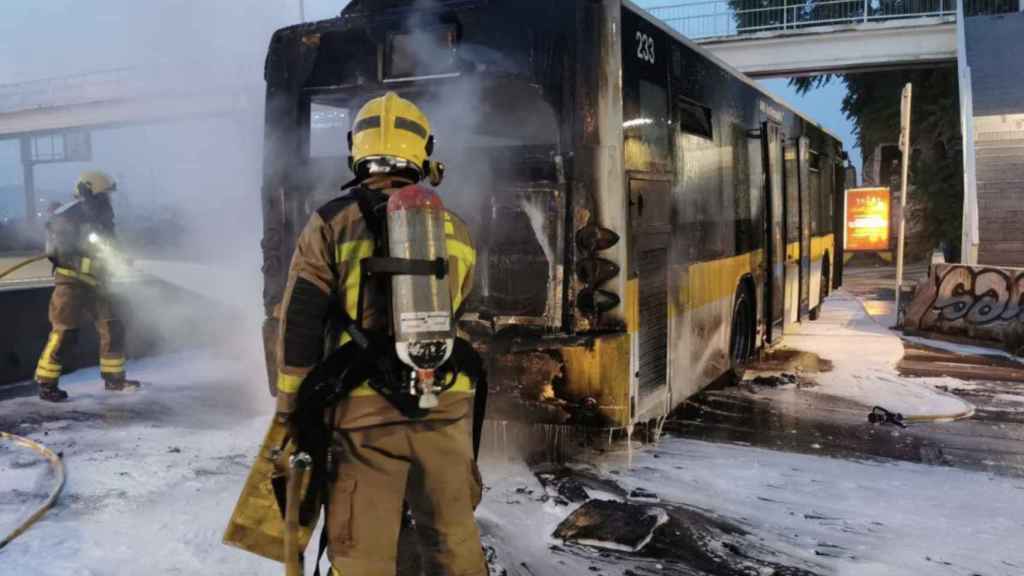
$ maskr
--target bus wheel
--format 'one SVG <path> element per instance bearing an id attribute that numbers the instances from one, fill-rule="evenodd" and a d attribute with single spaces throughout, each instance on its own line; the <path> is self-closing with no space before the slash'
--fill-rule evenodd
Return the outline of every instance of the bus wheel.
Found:
<path id="1" fill-rule="evenodd" d="M 754 326 L 755 322 L 754 303 L 748 290 L 744 286 L 740 286 L 735 297 L 731 329 L 730 354 L 730 365 L 731 379 L 735 382 L 742 380 L 745 362 L 751 357 L 754 346 Z"/>
<path id="2" fill-rule="evenodd" d="M 830 281 L 827 261 L 823 261 L 821 272 L 821 279 L 819 289 L 819 304 L 809 312 L 809 319 L 813 321 L 818 319 L 825 299 L 828 295 L 830 291 L 829 281 Z"/>

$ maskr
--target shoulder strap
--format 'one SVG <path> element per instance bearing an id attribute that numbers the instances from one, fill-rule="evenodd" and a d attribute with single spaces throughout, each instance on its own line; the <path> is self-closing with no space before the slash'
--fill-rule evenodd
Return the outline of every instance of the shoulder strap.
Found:
<path id="1" fill-rule="evenodd" d="M 354 189 L 360 211 L 370 233 L 373 237 L 377 246 L 381 246 L 384 239 L 384 234 L 386 229 L 384 220 L 386 207 L 388 199 L 387 195 L 382 192 L 360 186 Z"/>

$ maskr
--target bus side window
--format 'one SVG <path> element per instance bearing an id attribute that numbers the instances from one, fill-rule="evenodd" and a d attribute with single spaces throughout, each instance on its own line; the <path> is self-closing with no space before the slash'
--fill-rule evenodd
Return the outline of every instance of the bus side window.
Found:
<path id="1" fill-rule="evenodd" d="M 622 28 L 623 34 L 622 51 L 623 127 L 623 152 L 626 170 L 653 173 L 670 173 L 672 169 L 672 110 L 669 95 L 670 64 L 673 58 L 669 49 L 669 39 L 666 34 L 650 24 L 631 10 L 624 8 L 622 12 Z"/>
<path id="2" fill-rule="evenodd" d="M 836 165 L 830 158 L 825 158 L 821 176 L 822 180 L 821 193 L 821 217 L 819 225 L 823 234 L 833 233 L 835 175 Z"/>
<path id="3" fill-rule="evenodd" d="M 681 131 L 708 139 L 713 139 L 712 124 L 712 116 L 711 109 L 678 96 L 675 103 L 675 119 Z"/>
<path id="4" fill-rule="evenodd" d="M 633 90 L 625 90 L 624 99 L 624 148 L 626 165 L 628 169 L 644 171 L 663 171 L 667 169 L 671 152 L 667 90 L 663 87 L 643 79 L 637 79 Z"/>
<path id="5" fill-rule="evenodd" d="M 799 167 L 797 160 L 798 152 L 797 139 L 787 139 L 784 145 L 784 171 L 785 205 L 784 212 L 786 217 L 785 243 L 800 242 Z"/>

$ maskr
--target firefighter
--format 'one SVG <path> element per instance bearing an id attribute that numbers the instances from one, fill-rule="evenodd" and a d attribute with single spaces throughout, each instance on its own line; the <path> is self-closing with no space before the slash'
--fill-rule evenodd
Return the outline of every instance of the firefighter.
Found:
<path id="1" fill-rule="evenodd" d="M 47 255 L 54 267 L 54 287 L 49 306 L 49 318 L 52 328 L 38 362 L 35 377 L 41 399 L 52 402 L 64 401 L 69 395 L 57 385 L 68 355 L 76 342 L 81 324 L 87 318 L 93 322 L 99 335 L 100 355 L 100 370 L 107 391 L 131 391 L 139 388 L 139 382 L 125 379 L 124 328 L 118 317 L 108 286 L 111 244 L 114 238 L 114 214 L 109 195 L 116 189 L 116 182 L 106 173 L 91 171 L 82 173 L 73 192 L 74 201 L 56 210 L 47 224 Z"/>
<path id="2" fill-rule="evenodd" d="M 485 575 L 487 571 L 473 512 L 481 497 L 481 481 L 473 455 L 471 420 L 474 390 L 468 377 L 459 373 L 452 387 L 438 395 L 438 405 L 417 418 L 408 416 L 380 393 L 379 383 L 363 383 L 329 412 L 334 430 L 331 451 L 333 466 L 326 494 L 327 553 L 336 572 L 345 575 L 395 575 L 404 501 L 414 519 L 425 574 Z M 427 178 L 437 185 L 444 166 L 429 159 L 434 144 L 427 117 L 412 103 L 390 92 L 366 103 L 356 115 L 349 137 L 349 165 L 357 177 L 343 188 L 349 192 L 315 210 L 297 241 L 282 305 L 277 354 L 279 369 L 277 380 L 279 417 L 285 417 L 295 408 L 295 392 L 325 350 L 349 341 L 349 333 L 332 338 L 331 324 L 351 322 L 360 312 L 359 292 L 362 258 L 373 256 L 385 223 L 376 217 L 392 192 Z M 476 255 L 464 222 L 447 211 L 444 224 L 450 273 L 447 278 L 455 317 L 470 291 Z M 363 295 L 361 323 L 368 330 L 388 332 L 389 285 L 380 283 L 367 286 Z"/>

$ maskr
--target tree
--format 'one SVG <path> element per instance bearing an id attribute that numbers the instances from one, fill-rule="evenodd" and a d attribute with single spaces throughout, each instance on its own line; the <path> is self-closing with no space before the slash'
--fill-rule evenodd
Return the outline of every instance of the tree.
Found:
<path id="1" fill-rule="evenodd" d="M 900 92 L 907 82 L 913 83 L 913 100 L 911 126 L 912 156 L 910 171 L 916 209 L 907 215 L 919 228 L 930 248 L 944 241 L 954 247 L 954 252 L 959 253 L 963 194 L 962 149 L 956 67 L 946 66 L 869 73 L 792 78 L 789 82 L 802 94 L 833 81 L 843 81 L 848 91 L 842 103 L 842 113 L 853 122 L 858 147 L 864 152 L 873 151 L 878 144 L 898 141 L 900 117 Z"/>

